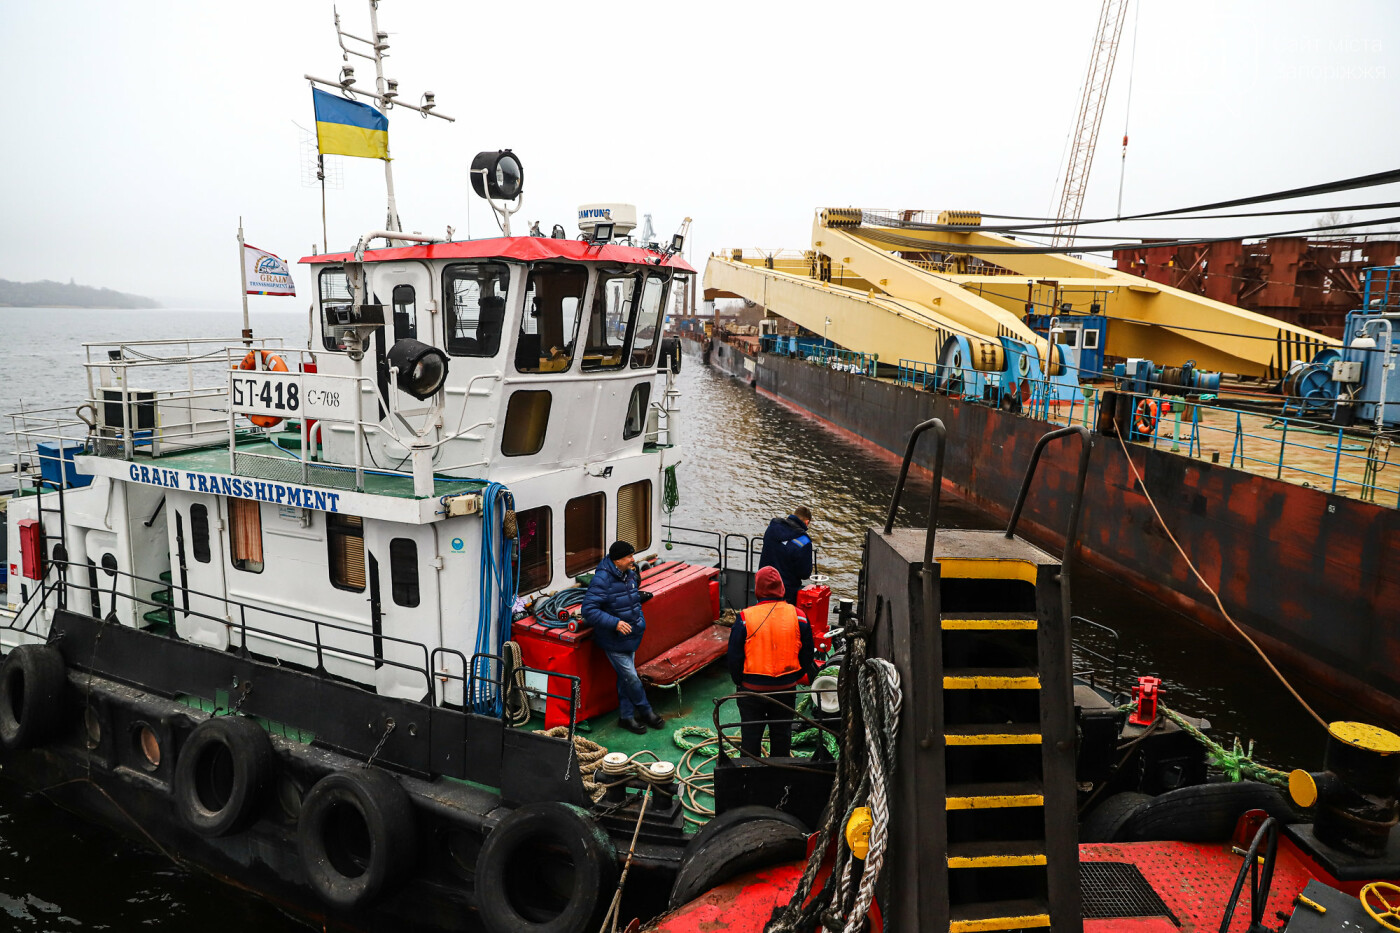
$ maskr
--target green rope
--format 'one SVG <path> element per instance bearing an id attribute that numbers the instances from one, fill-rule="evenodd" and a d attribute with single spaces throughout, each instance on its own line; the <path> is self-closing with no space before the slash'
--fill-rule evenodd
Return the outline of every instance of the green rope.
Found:
<path id="1" fill-rule="evenodd" d="M 1210 761 L 1234 782 L 1249 780 L 1286 788 L 1288 784 L 1288 773 L 1253 761 L 1254 741 L 1249 741 L 1247 746 L 1242 746 L 1238 737 L 1234 738 L 1232 749 L 1228 750 L 1212 739 L 1174 710 L 1161 706 L 1161 713 L 1203 745 L 1207 750 Z"/>
<path id="2" fill-rule="evenodd" d="M 673 547 L 672 534 L 672 514 L 679 505 L 680 500 L 675 463 L 665 467 L 662 500 L 662 509 L 666 513 L 667 533 L 666 549 L 670 551 Z"/>

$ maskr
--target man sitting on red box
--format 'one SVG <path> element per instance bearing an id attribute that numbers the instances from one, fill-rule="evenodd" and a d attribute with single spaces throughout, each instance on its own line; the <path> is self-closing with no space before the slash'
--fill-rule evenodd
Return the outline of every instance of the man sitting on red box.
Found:
<path id="1" fill-rule="evenodd" d="M 755 592 L 759 602 L 739 614 L 731 631 L 727 656 L 729 673 L 736 685 L 748 695 L 738 697 L 737 704 L 743 722 L 740 727 L 742 748 L 751 755 L 760 756 L 765 728 L 770 736 L 770 754 L 774 757 L 789 757 L 797 686 L 805 674 L 810 679 L 817 677 L 812 630 L 805 614 L 784 600 L 785 588 L 779 571 L 773 567 L 762 567 L 755 577 Z"/>
<path id="2" fill-rule="evenodd" d="M 617 541 L 612 544 L 606 557 L 599 563 L 581 606 L 582 617 L 593 629 L 594 639 L 616 671 L 621 725 L 636 734 L 645 734 L 648 725 L 657 730 L 663 726 L 665 720 L 652 710 L 635 665 L 635 652 L 640 645 L 646 624 L 641 604 L 651 598 L 651 594 L 639 589 L 640 575 L 635 566 L 634 548 L 629 542 Z"/>

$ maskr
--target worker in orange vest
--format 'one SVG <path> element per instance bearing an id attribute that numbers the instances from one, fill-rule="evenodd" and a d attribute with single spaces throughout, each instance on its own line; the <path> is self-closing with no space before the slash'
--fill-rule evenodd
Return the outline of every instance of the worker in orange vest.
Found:
<path id="1" fill-rule="evenodd" d="M 813 635 L 808 621 L 802 611 L 784 600 L 785 590 L 779 570 L 770 566 L 759 569 L 755 579 L 755 594 L 760 602 L 739 614 L 730 634 L 727 662 L 731 678 L 744 694 L 736 700 L 742 721 L 740 728 L 742 749 L 755 756 L 761 755 L 764 732 L 768 730 L 772 757 L 789 757 L 797 686 L 803 677 L 816 678 L 818 671 L 815 663 Z"/>

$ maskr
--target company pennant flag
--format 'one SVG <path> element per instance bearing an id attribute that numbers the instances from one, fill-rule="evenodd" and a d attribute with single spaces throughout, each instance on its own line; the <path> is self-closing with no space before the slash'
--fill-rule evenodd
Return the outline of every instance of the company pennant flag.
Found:
<path id="1" fill-rule="evenodd" d="M 388 159 L 387 117 L 369 105 L 350 100 L 313 88 L 313 94 L 319 153 L 359 157 Z"/>
<path id="2" fill-rule="evenodd" d="M 246 294 L 253 295 L 296 296 L 294 284 L 285 261 L 273 254 L 244 244 L 244 273 Z"/>

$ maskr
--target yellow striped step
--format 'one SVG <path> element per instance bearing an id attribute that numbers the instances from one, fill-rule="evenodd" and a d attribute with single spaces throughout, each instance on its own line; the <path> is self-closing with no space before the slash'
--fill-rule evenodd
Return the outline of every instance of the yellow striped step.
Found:
<path id="1" fill-rule="evenodd" d="M 947 786 L 946 805 L 947 810 L 994 809 L 1040 806 L 1044 805 L 1043 789 L 1039 782 L 1029 781 L 999 782 L 956 784 Z"/>
<path id="2" fill-rule="evenodd" d="M 1034 617 L 1027 615 L 1016 615 L 1006 614 L 1002 615 L 972 616 L 961 613 L 959 618 L 945 618 L 941 620 L 942 630 L 947 631 L 1000 631 L 1023 630 L 1036 631 L 1039 623 Z"/>
<path id="3" fill-rule="evenodd" d="M 1010 901 L 985 902 L 954 907 L 950 916 L 949 933 L 984 933 L 1050 927 L 1050 919 L 1046 901 L 1026 899 Z"/>
<path id="4" fill-rule="evenodd" d="M 944 678 L 944 688 L 973 690 L 980 689 L 1000 690 L 1013 689 L 1040 689 L 1040 680 L 1036 672 L 1028 668 L 969 668 L 965 669 L 947 669 Z"/>
<path id="5" fill-rule="evenodd" d="M 1033 584 L 1037 582 L 1037 565 L 1029 560 L 994 558 L 956 558 L 942 557 L 938 559 L 940 577 L 946 579 L 993 579 L 1018 580 Z"/>
<path id="6" fill-rule="evenodd" d="M 968 868 L 992 868 L 1042 866 L 1046 864 L 1043 840 L 1027 840 L 1023 841 L 972 842 L 951 844 L 948 850 L 947 861 L 949 869 Z"/>
<path id="7" fill-rule="evenodd" d="M 993 746 L 1016 745 L 1042 745 L 1039 723 L 999 724 L 989 723 L 950 726 L 945 727 L 945 745 L 950 746 Z"/>

